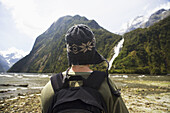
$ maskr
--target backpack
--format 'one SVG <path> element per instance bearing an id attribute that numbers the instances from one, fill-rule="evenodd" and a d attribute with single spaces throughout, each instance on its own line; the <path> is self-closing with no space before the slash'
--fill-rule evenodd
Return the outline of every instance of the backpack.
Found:
<path id="1" fill-rule="evenodd" d="M 107 76 L 107 74 L 105 72 L 95 71 L 93 72 L 92 72 L 90 76 L 86 79 L 81 76 L 70 76 L 69 78 L 65 78 L 65 80 L 63 83 L 63 77 L 62 73 L 60 73 L 51 77 L 51 82 L 55 95 L 53 96 L 53 100 L 48 110 L 48 113 L 108 113 L 107 110 L 106 104 L 102 96 L 98 91 L 102 83 L 105 79 Z"/>

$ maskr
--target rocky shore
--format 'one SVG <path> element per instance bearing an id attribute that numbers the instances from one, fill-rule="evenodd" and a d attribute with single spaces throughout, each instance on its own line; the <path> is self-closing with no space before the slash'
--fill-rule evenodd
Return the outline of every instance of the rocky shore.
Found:
<path id="1" fill-rule="evenodd" d="M 122 92 L 122 96 L 128 109 L 130 113 L 169 113 L 170 111 L 170 92 L 167 92 L 165 89 L 164 92 L 165 93 L 155 94 L 145 94 L 146 92 L 144 91 L 153 90 L 153 89 L 135 88 L 123 88 L 121 92 Z M 1 100 L 0 103 L 0 113 L 24 113 L 26 112 L 31 113 L 29 112 L 36 113 L 41 113 L 40 100 L 40 94 L 38 93 L 36 94 L 31 94 L 23 96 L 19 96 L 14 98 Z M 159 89 L 162 91 L 164 91 L 163 90 Z"/>
<path id="2" fill-rule="evenodd" d="M 170 113 L 170 87 L 169 89 L 170 83 L 166 83 L 166 86 L 164 82 L 163 82 L 157 86 L 156 83 L 153 86 L 153 82 L 157 82 L 155 81 L 151 82 L 146 84 L 145 82 L 141 82 L 139 83 L 138 81 L 131 83 L 128 82 L 130 81 L 118 81 L 120 80 L 114 82 L 121 84 L 120 83 L 124 84 L 125 85 L 121 85 L 121 93 L 127 107 L 130 113 Z M 1 99 L 0 102 L 0 113 L 41 113 L 40 96 L 40 92 L 31 94 L 18 95 L 17 97 L 6 99 Z"/>
<path id="3" fill-rule="evenodd" d="M 122 96 L 127 107 L 130 113 L 170 113 L 170 92 L 167 92 L 167 90 L 164 90 L 164 92 L 161 88 L 160 91 L 163 91 L 162 93 L 148 94 L 147 93 L 148 91 L 152 91 L 155 89 L 136 88 L 125 88 L 127 89 L 122 89 Z"/>
<path id="4" fill-rule="evenodd" d="M 15 97 L 15 98 L 0 100 L 0 113 L 41 113 L 40 98 L 40 93 L 38 94 L 32 94 L 21 96 Z"/>

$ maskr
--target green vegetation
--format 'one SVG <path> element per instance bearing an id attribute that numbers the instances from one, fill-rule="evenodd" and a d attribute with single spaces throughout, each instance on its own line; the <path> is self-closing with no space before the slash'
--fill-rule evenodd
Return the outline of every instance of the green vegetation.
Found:
<path id="1" fill-rule="evenodd" d="M 79 17 L 81 16 L 77 15 L 73 17 L 69 16 L 66 16 L 61 18 L 56 22 L 52 24 L 48 30 L 38 37 L 37 38 L 33 48 L 29 55 L 22 59 L 13 66 L 9 71 L 10 72 L 32 72 L 37 73 L 35 72 L 42 73 L 55 73 L 65 71 L 68 67 L 67 55 L 65 43 L 65 34 L 68 29 L 75 24 L 85 24 L 89 26 L 92 30 L 93 31 L 97 41 L 96 45 L 98 52 L 102 54 L 105 58 L 110 59 L 111 54 L 113 54 L 113 49 L 116 44 L 120 41 L 121 37 L 121 36 L 112 33 L 106 30 L 101 27 L 93 20 L 89 20 L 84 17 Z M 106 68 L 105 64 L 99 64 L 102 66 L 96 65 L 98 66 L 91 66 L 94 70 L 98 69 L 102 70 L 106 70 Z"/>
<path id="2" fill-rule="evenodd" d="M 75 24 L 85 24 L 89 26 L 93 31 L 97 41 L 96 46 L 99 53 L 109 60 L 110 60 L 114 53 L 113 50 L 114 46 L 121 40 L 122 36 L 114 34 L 106 30 L 97 24 L 97 22 L 93 20 L 88 20 L 87 18 L 77 15 L 73 17 L 71 16 L 66 16 L 61 18 L 56 22 L 51 25 L 50 28 L 38 37 L 37 38 L 33 48 L 29 55 L 22 59 L 18 62 L 11 68 L 10 68 L 9 72 L 25 72 L 54 73 L 64 71 L 68 68 L 68 65 L 65 42 L 65 34 L 68 29 Z M 168 17 L 163 20 L 159 22 L 148 28 L 142 29 L 140 28 L 125 34 L 123 36 L 125 40 L 122 50 L 117 58 L 116 58 L 110 71 L 110 73 L 133 73 L 153 74 L 151 75 L 160 74 L 165 74 L 170 73 L 170 17 Z M 98 65 L 92 65 L 91 68 L 95 70 L 106 70 L 106 63 L 102 63 Z"/>
<path id="3" fill-rule="evenodd" d="M 153 74 L 151 75 L 160 74 L 165 74 L 170 73 L 170 25 L 170 16 L 148 28 L 142 29 L 140 28 L 125 34 L 124 37 L 125 41 L 122 50 L 119 55 L 115 60 L 113 63 L 113 68 L 109 71 L 112 73 L 136 73 Z"/>

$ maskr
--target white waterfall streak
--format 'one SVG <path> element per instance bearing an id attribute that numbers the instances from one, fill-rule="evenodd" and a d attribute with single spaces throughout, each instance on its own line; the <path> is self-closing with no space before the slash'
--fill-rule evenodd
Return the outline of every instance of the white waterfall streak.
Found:
<path id="1" fill-rule="evenodd" d="M 114 60 L 118 55 L 120 51 L 123 46 L 124 40 L 124 39 L 123 37 L 121 41 L 120 39 L 120 41 L 114 48 L 114 54 L 112 58 L 109 62 L 109 68 L 108 69 L 110 70 L 112 66 L 112 64 Z"/>

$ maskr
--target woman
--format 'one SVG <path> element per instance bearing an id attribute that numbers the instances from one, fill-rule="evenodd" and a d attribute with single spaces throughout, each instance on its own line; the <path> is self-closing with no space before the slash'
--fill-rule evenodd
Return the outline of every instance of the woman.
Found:
<path id="1" fill-rule="evenodd" d="M 95 38 L 93 33 L 89 27 L 85 25 L 81 24 L 77 25 L 75 25 L 68 30 L 65 37 L 67 46 L 67 53 L 69 65 L 69 67 L 66 72 L 62 72 L 62 81 L 64 81 L 68 76 L 80 75 L 84 78 L 86 79 L 93 73 L 93 69 L 92 71 L 89 66 L 92 64 L 98 64 L 104 61 L 108 62 L 107 61 L 107 60 L 96 51 L 95 44 Z M 119 93 L 116 88 L 116 87 L 107 76 L 104 79 L 98 90 L 105 102 L 107 107 L 107 112 L 110 113 L 128 113 L 128 111 Z M 47 112 L 53 100 L 54 92 L 53 87 L 51 81 L 49 81 L 43 89 L 41 94 L 42 110 L 45 113 Z M 106 73 L 108 76 L 108 70 L 107 68 Z M 97 82 L 98 78 L 96 78 Z"/>

